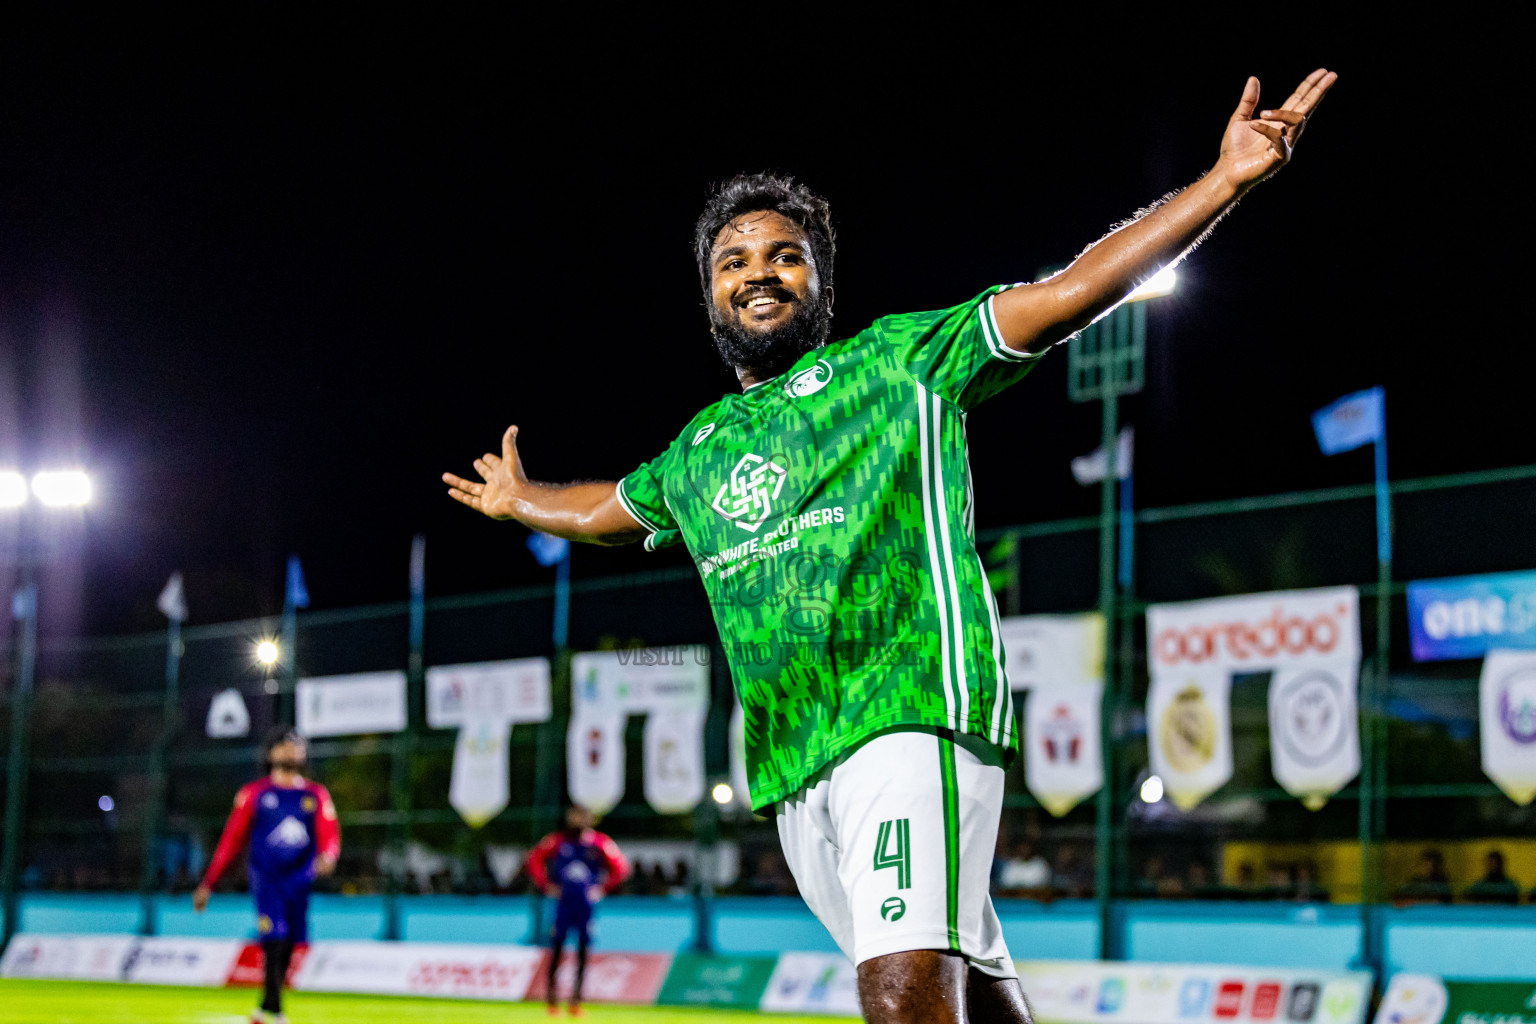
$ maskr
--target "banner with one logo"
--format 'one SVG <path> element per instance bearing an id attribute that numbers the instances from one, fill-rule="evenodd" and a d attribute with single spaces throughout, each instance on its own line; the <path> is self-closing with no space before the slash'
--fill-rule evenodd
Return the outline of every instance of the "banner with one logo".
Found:
<path id="1" fill-rule="evenodd" d="M 480 828 L 507 807 L 510 797 L 508 756 L 513 723 L 543 723 L 551 718 L 550 665 L 544 657 L 432 667 L 426 671 L 427 722 L 431 728 L 458 727 L 450 780 L 449 803 L 472 828 Z"/>
<path id="2" fill-rule="evenodd" d="M 296 684 L 296 729 L 304 737 L 401 732 L 407 725 L 406 673 L 402 671 L 386 671 L 301 679 Z"/>
<path id="3" fill-rule="evenodd" d="M 1105 649 L 1104 617 L 1092 613 L 1066 616 L 1039 615 L 1003 619 L 1001 632 L 1011 690 L 1027 692 L 1024 707 L 1025 782 L 1029 790 L 1051 814 L 1060 817 L 1101 788 L 1103 781 L 1100 727 Z"/>
<path id="4" fill-rule="evenodd" d="M 681 813 L 692 809 L 703 799 L 705 786 L 704 725 L 709 705 L 710 676 L 709 649 L 700 645 L 579 653 L 572 659 L 573 717 L 567 746 L 572 800 L 600 814 L 618 804 L 625 792 L 623 727 L 629 715 L 647 715 L 644 745 L 644 788 L 647 801 L 660 813 Z"/>
<path id="5" fill-rule="evenodd" d="M 1482 762 L 1485 773 L 1511 799 L 1523 807 L 1536 797 L 1536 652 L 1496 650 L 1489 653 L 1484 662 L 1480 680 L 1480 729 Z"/>
<path id="6" fill-rule="evenodd" d="M 1150 762 L 1175 804 L 1187 811 L 1231 778 L 1230 686 L 1235 674 L 1272 672 L 1269 697 L 1272 771 L 1279 784 L 1315 810 L 1360 772 L 1357 693 L 1360 654 L 1358 592 L 1352 587 L 1269 593 L 1149 607 L 1147 619 L 1152 678 L 1147 707 Z"/>
<path id="7" fill-rule="evenodd" d="M 216 693 L 210 702 L 205 728 L 208 738 L 243 738 L 250 734 L 250 718 L 248 709 L 239 689 L 230 688 Z"/>

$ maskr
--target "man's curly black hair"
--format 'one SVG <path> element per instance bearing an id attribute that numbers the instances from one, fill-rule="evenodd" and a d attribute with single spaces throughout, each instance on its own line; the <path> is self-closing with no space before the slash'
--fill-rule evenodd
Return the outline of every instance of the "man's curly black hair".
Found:
<path id="1" fill-rule="evenodd" d="M 827 201 L 790 177 L 765 172 L 753 174 L 740 174 L 715 186 L 696 225 L 694 244 L 701 285 L 707 303 L 711 302 L 712 246 L 721 229 L 741 215 L 758 211 L 774 211 L 796 223 L 808 236 L 811 257 L 823 290 L 832 288 L 835 251 L 835 237 Z"/>

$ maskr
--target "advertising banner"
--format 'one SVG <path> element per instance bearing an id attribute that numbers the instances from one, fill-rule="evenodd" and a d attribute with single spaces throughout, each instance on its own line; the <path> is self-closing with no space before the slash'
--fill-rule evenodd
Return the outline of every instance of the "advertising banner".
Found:
<path id="1" fill-rule="evenodd" d="M 265 952 L 259 944 L 249 942 L 243 945 L 225 983 L 229 987 L 263 987 L 265 978 Z M 284 983 L 291 987 L 311 947 L 307 944 L 294 946 Z"/>
<path id="2" fill-rule="evenodd" d="M 1494 649 L 1536 649 L 1536 572 L 1529 571 L 1448 578 L 1409 583 L 1407 592 L 1412 652 L 1415 661 L 1479 658 Z"/>
<path id="3" fill-rule="evenodd" d="M 815 1013 L 860 1016 L 857 992 L 857 975 L 853 964 L 840 954 L 792 953 L 781 954 L 759 1005 L 761 1011 L 767 1013 Z"/>
<path id="4" fill-rule="evenodd" d="M 123 965 L 129 951 L 137 942 L 136 937 L 124 935 L 45 935 L 19 933 L 14 936 L 0 961 L 0 977 L 42 979 L 97 981 L 121 981 Z"/>
<path id="5" fill-rule="evenodd" d="M 407 723 L 406 674 L 403 670 L 300 679 L 296 687 L 296 728 L 305 737 L 377 733 L 392 733 L 402 731 Z"/>
<path id="6" fill-rule="evenodd" d="M 248 736 L 250 729 L 250 716 L 242 694 L 238 689 L 230 688 L 216 693 L 210 703 L 205 725 L 206 735 L 210 738 L 242 738 Z"/>
<path id="7" fill-rule="evenodd" d="M 702 645 L 680 645 L 671 647 L 578 653 L 572 660 L 573 703 L 578 712 L 588 709 L 622 710 L 627 714 L 645 714 L 653 711 L 694 709 L 709 706 L 709 648 Z"/>
<path id="8" fill-rule="evenodd" d="M 655 1003 L 673 961 L 670 954 L 594 952 L 589 957 L 583 981 L 583 999 L 595 1003 L 620 1003 L 634 1005 L 651 1005 Z M 571 992 L 574 986 L 575 957 L 573 952 L 567 951 L 558 968 L 556 981 L 558 992 Z M 541 958 L 540 966 L 528 990 L 527 999 L 536 1001 L 545 999 L 547 990 L 547 961 Z"/>
<path id="9" fill-rule="evenodd" d="M 707 707 L 684 710 L 652 712 L 646 719 L 644 730 L 644 794 L 649 805 L 660 814 L 673 814 L 691 811 L 704 799 L 705 791 L 704 730 Z"/>
<path id="10" fill-rule="evenodd" d="M 574 803 L 600 816 L 621 802 L 625 788 L 625 731 L 627 716 L 623 711 L 604 712 L 588 709 L 573 716 L 568 727 L 567 746 L 567 785 L 570 798 Z"/>
<path id="11" fill-rule="evenodd" d="M 433 728 L 456 727 L 484 720 L 499 720 L 511 723 L 536 723 L 549 721 L 551 714 L 551 686 L 550 663 L 545 657 L 431 667 L 426 672 L 427 724 Z"/>
<path id="12" fill-rule="evenodd" d="M 778 959 L 771 957 L 759 958 L 689 954 L 677 954 L 657 998 L 657 1003 L 665 1005 L 706 1005 L 757 1008 L 773 974 Z"/>
<path id="13" fill-rule="evenodd" d="M 1105 633 L 1103 616 L 1097 613 L 1074 615 L 1040 615 L 1009 617 L 1001 620 L 1001 639 L 1010 686 L 1016 692 L 1042 686 L 1102 684 L 1104 675 Z"/>
<path id="14" fill-rule="evenodd" d="M 1043 615 L 1005 618 L 1001 623 L 1002 643 L 1011 690 L 1027 692 L 1024 703 L 1025 784 L 1050 814 L 1062 816 L 1103 785 L 1100 726 L 1105 648 L 1104 620 L 1100 614 L 1091 613 L 1078 615 Z"/>
<path id="15" fill-rule="evenodd" d="M 447 997 L 466 999 L 522 1001 L 545 954 L 537 947 L 428 943 L 355 941 L 316 943 L 293 979 L 297 990 Z"/>
<path id="16" fill-rule="evenodd" d="M 471 828 L 478 829 L 502 811 L 509 803 L 509 750 L 512 725 L 507 719 L 486 718 L 461 725 L 456 738 L 450 781 L 449 802 Z"/>
<path id="17" fill-rule="evenodd" d="M 1147 622 L 1151 683 L 1147 706 L 1150 761 L 1176 805 L 1188 810 L 1231 778 L 1230 690 L 1232 675 L 1271 672 L 1271 715 L 1272 763 L 1279 782 L 1315 810 L 1358 772 L 1358 723 L 1354 709 L 1361 647 L 1356 587 L 1268 593 L 1148 607 Z M 1293 716 L 1277 723 L 1272 712 L 1279 708 Z"/>
<path id="18" fill-rule="evenodd" d="M 244 944 L 238 940 L 166 937 L 148 937 L 139 939 L 130 946 L 124 958 L 121 969 L 122 980 L 132 983 L 181 986 L 224 987 Z"/>
<path id="19" fill-rule="evenodd" d="M 1299 797 L 1307 808 L 1318 811 L 1333 794 L 1357 775 L 1361 767 L 1357 703 L 1359 661 L 1347 658 L 1300 667 L 1279 668 L 1272 675 L 1268 697 L 1272 773 L 1286 791 Z"/>
<path id="20" fill-rule="evenodd" d="M 1514 801 L 1523 807 L 1536 796 L 1536 651 L 1491 651 L 1484 662 L 1480 682 L 1480 742 L 1484 772 Z"/>
<path id="21" fill-rule="evenodd" d="M 1482 982 L 1449 981 L 1435 976 L 1399 974 L 1392 977 L 1377 1012 L 1374 1024 L 1536 1024 L 1536 978 L 1520 981 Z"/>
<path id="22" fill-rule="evenodd" d="M 1080 961 L 1033 961 L 1015 963 L 1037 1019 L 1058 1024 L 1093 1024 L 1110 1021 L 1125 1024 L 1246 1024 L 1260 1021 L 1275 1024 L 1363 1024 L 1369 1005 L 1373 977 L 1370 973 L 1200 965 L 1117 963 Z"/>

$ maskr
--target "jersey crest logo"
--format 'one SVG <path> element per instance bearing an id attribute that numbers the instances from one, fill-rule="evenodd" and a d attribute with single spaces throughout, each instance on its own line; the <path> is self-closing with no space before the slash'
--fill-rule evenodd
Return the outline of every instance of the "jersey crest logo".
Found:
<path id="1" fill-rule="evenodd" d="M 691 446 L 696 446 L 706 439 L 715 430 L 715 423 L 709 423 L 697 431 L 692 440 Z"/>
<path id="2" fill-rule="evenodd" d="M 730 480 L 721 486 L 712 504 L 716 511 L 745 530 L 755 533 L 772 513 L 773 502 L 778 498 L 788 472 L 776 463 L 757 455 L 749 453 L 743 456 L 732 471 Z"/>
<path id="3" fill-rule="evenodd" d="M 298 819 L 290 815 L 284 818 L 272 831 L 268 836 L 266 841 L 269 846 L 289 848 L 296 848 L 308 845 L 310 837 L 306 828 Z"/>
<path id="4" fill-rule="evenodd" d="M 792 376 L 784 386 L 785 393 L 790 397 L 806 397 L 823 389 L 830 382 L 833 372 L 832 367 L 824 360 L 818 359 L 814 365 Z"/>

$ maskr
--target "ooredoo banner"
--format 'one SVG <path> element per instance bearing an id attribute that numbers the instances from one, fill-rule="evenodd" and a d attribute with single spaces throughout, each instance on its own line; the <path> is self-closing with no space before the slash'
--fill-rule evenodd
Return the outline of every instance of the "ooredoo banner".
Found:
<path id="1" fill-rule="evenodd" d="M 448 997 L 466 999 L 518 1001 L 524 998 L 543 958 L 544 952 L 536 947 L 356 941 L 315 943 L 293 981 L 298 990 Z"/>
<path id="2" fill-rule="evenodd" d="M 1272 672 L 1269 700 L 1272 766 L 1277 782 L 1314 810 L 1352 779 L 1359 771 L 1358 719 L 1356 697 L 1361 646 L 1356 587 L 1267 593 L 1151 607 L 1146 612 L 1152 681 L 1148 698 L 1148 727 L 1151 761 L 1177 805 L 1191 808 L 1231 777 L 1230 688 L 1233 675 Z"/>
<path id="3" fill-rule="evenodd" d="M 654 1004 L 672 963 L 671 954 L 595 952 L 590 954 L 583 982 L 583 999 L 595 1003 Z M 558 968 L 556 981 L 558 991 L 564 993 L 572 991 L 574 986 L 575 958 L 573 953 L 567 951 Z M 539 969 L 527 992 L 528 1000 L 543 1000 L 547 995 L 547 960 L 541 959 Z"/>
<path id="4" fill-rule="evenodd" d="M 1251 1022 L 1306 1022 L 1310 1024 L 1363 1024 L 1369 1008 L 1372 979 L 1371 973 L 1199 965 L 1118 963 L 1078 961 L 1032 961 L 1015 963 L 1037 1019 L 1062 1024 L 1096 1024 L 1110 1021 L 1139 1024 L 1247 1024 Z"/>

